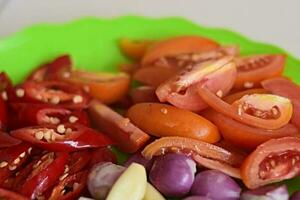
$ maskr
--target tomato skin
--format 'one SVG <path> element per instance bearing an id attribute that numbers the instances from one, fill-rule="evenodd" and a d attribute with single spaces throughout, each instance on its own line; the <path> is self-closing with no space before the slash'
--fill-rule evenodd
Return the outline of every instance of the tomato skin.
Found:
<path id="1" fill-rule="evenodd" d="M 296 157 L 299 156 L 300 148 L 300 138 L 296 137 L 282 137 L 284 138 L 273 139 L 266 142 L 257 147 L 245 160 L 242 165 L 241 169 L 241 173 L 244 184 L 251 189 L 257 188 L 269 184 L 292 178 L 298 175 L 300 171 L 297 166 L 299 163 L 296 165 L 293 164 L 292 159 L 296 159 L 296 163 L 298 160 L 294 157 L 287 157 L 288 160 L 281 161 L 276 160 L 276 156 L 280 156 L 285 152 L 291 151 L 297 153 Z M 264 179 L 260 178 L 260 174 L 262 174 L 262 169 L 260 166 L 264 160 L 271 156 L 274 157 L 275 165 L 270 165 L 272 166 L 269 171 L 273 177 Z M 286 174 L 279 174 L 284 172 Z"/>
<path id="2" fill-rule="evenodd" d="M 269 78 L 281 76 L 282 73 L 285 65 L 286 55 L 276 54 L 273 55 L 271 54 L 267 55 L 258 55 L 242 57 L 236 59 L 238 73 L 234 88 L 239 89 L 255 87 L 259 86 L 261 81 L 262 81 Z M 258 61 L 263 62 L 262 66 L 256 69 L 243 71 L 241 68 L 242 65 L 248 65 L 251 69 L 251 67 L 255 66 L 255 64 L 259 63 Z M 261 59 L 256 62 L 252 61 L 253 60 L 257 60 L 257 58 L 261 58 Z M 247 81 L 251 85 L 247 86 Z M 266 61 L 261 60 L 266 58 Z"/>
<path id="3" fill-rule="evenodd" d="M 128 118 L 137 126 L 147 133 L 148 133 L 157 137 L 178 136 L 187 137 L 203 141 L 210 143 L 214 143 L 220 140 L 220 135 L 219 135 L 217 127 L 209 121 L 202 117 L 194 113 L 178 108 L 169 105 L 157 103 L 140 103 L 136 104 L 129 109 L 127 113 Z"/>
<path id="4" fill-rule="evenodd" d="M 12 137 L 7 133 L 0 131 L 0 148 L 4 148 L 13 146 L 17 145 L 21 143 L 21 140 L 15 139 L 17 138 Z"/>
<path id="5" fill-rule="evenodd" d="M 0 189 L 0 199 L 9 200 L 28 200 L 30 199 L 25 197 L 21 195 L 20 195 L 17 193 L 1 188 Z"/>
<path id="6" fill-rule="evenodd" d="M 135 60 L 139 60 L 143 57 L 147 50 L 154 42 L 149 40 L 137 40 L 139 41 L 132 40 L 125 38 L 124 38 L 119 41 L 119 46 L 122 52 L 123 53 L 128 57 Z"/>
<path id="7" fill-rule="evenodd" d="M 289 136 L 300 136 L 299 131 L 294 125 L 288 124 L 283 127 L 279 129 L 271 130 L 263 129 L 254 127 L 238 122 L 215 111 L 206 111 L 204 115 L 207 119 L 211 120 L 219 129 L 221 134 L 225 140 L 238 147 L 242 149 L 248 149 L 250 150 L 255 148 L 259 145 L 273 138 L 277 138 Z"/>
<path id="8" fill-rule="evenodd" d="M 256 88 L 254 89 L 250 89 L 234 93 L 233 93 L 229 95 L 224 97 L 223 100 L 229 104 L 231 104 L 238 100 L 239 99 L 246 95 L 257 94 L 267 94 L 271 93 L 267 90 L 260 88 Z"/>
<path id="9" fill-rule="evenodd" d="M 181 54 L 185 53 L 202 52 L 212 50 L 217 48 L 220 46 L 216 42 L 210 39 L 197 36 L 178 36 L 180 37 L 176 37 L 158 42 L 150 48 L 148 50 L 144 56 L 141 62 L 143 66 L 151 64 L 156 60 L 162 57 L 168 56 L 172 56 Z"/>
<path id="10" fill-rule="evenodd" d="M 56 132 L 58 126 L 54 125 L 48 125 L 28 127 L 15 130 L 11 132 L 11 135 L 24 141 L 27 141 L 43 149 L 51 151 L 76 151 L 80 149 L 94 148 L 99 147 L 103 147 L 109 145 L 114 144 L 107 136 L 103 134 L 85 126 L 78 124 L 60 124 L 65 131 L 65 135 L 60 135 Z M 42 138 L 45 140 L 40 140 L 36 138 L 36 133 L 43 131 L 44 137 L 46 132 L 51 132 L 51 138 L 53 134 L 56 139 L 48 139 L 49 141 L 46 140 L 46 138 Z M 73 130 L 70 132 L 66 132 L 69 128 Z"/>
<path id="11" fill-rule="evenodd" d="M 91 120 L 97 128 L 105 133 L 115 141 L 116 141 L 118 147 L 123 151 L 128 153 L 132 153 L 138 150 L 150 139 L 149 135 L 145 133 L 137 127 L 130 122 L 128 118 L 125 118 L 107 106 L 103 104 L 96 100 L 92 100 L 88 109 Z"/>

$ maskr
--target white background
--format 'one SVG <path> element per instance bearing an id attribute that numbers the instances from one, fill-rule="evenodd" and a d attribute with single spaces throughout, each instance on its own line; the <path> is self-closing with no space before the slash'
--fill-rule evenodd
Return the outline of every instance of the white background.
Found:
<path id="1" fill-rule="evenodd" d="M 0 37 L 6 37 L 25 26 L 41 22 L 60 22 L 67 21 L 78 18 L 82 16 L 94 16 L 109 17 L 130 14 L 134 14 L 159 17 L 162 16 L 183 16 L 203 25 L 222 27 L 227 27 L 242 33 L 254 39 L 279 45 L 300 58 L 300 0 L 198 0 L 0 0 Z"/>

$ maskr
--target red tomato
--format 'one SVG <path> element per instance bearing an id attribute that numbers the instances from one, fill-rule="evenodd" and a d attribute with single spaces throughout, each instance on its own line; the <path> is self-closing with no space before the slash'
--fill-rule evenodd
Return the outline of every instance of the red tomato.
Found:
<path id="1" fill-rule="evenodd" d="M 91 160 L 90 165 L 91 166 L 100 162 L 108 162 L 117 163 L 117 158 L 115 154 L 108 148 L 97 148 L 92 150 L 92 156 Z"/>
<path id="2" fill-rule="evenodd" d="M 267 94 L 260 94 L 246 95 L 239 100 L 235 102 L 231 105 L 223 101 L 218 97 L 207 89 L 206 86 L 201 86 L 198 91 L 203 100 L 210 106 L 215 110 L 242 123 L 252 126 L 267 129 L 277 129 L 282 127 L 288 123 L 292 115 L 293 109 L 292 105 L 289 99 L 279 96 Z"/>
<path id="3" fill-rule="evenodd" d="M 300 87 L 291 81 L 285 78 L 280 77 L 282 78 L 275 78 L 263 81 L 262 84 L 263 87 L 268 90 L 275 94 L 283 96 L 288 98 L 292 101 L 293 105 L 293 114 L 291 122 L 299 128 L 300 128 Z"/>
<path id="4" fill-rule="evenodd" d="M 132 124 L 128 118 L 125 118 L 114 111 L 112 109 L 96 100 L 92 100 L 90 104 L 89 111 L 91 118 L 92 122 L 94 122 L 95 126 L 105 133 L 115 141 L 116 141 L 118 146 L 122 151 L 130 153 L 136 152 L 139 149 L 150 139 L 149 135 L 145 133 L 137 127 Z"/>
<path id="5" fill-rule="evenodd" d="M 211 92 L 215 93 L 222 97 L 229 92 L 234 82 L 236 75 L 236 69 L 235 65 L 232 61 L 232 57 L 226 57 L 216 61 L 212 61 L 201 63 L 200 65 L 192 66 L 186 68 L 175 76 L 165 82 L 157 88 L 156 93 L 158 97 L 161 102 L 169 102 L 177 107 L 187 109 L 193 111 L 199 111 L 207 107 L 207 105 L 198 94 L 198 87 L 205 83 Z"/>
<path id="6" fill-rule="evenodd" d="M 60 176 L 64 173 L 65 165 L 67 164 L 68 158 L 68 154 L 64 153 L 58 153 L 56 154 L 52 152 L 45 155 L 36 163 L 33 170 L 27 178 L 25 182 L 22 186 L 20 192 L 22 194 L 32 199 L 34 199 L 41 195 L 48 189 L 53 186 Z"/>
<path id="7" fill-rule="evenodd" d="M 236 101 L 246 95 L 257 94 L 269 94 L 270 92 L 264 89 L 260 88 L 256 88 L 254 89 L 250 89 L 234 93 L 227 96 L 223 98 L 224 101 L 230 104 L 234 103 Z"/>
<path id="8" fill-rule="evenodd" d="M 239 122 L 227 117 L 222 114 L 215 111 L 208 111 L 203 115 L 208 119 L 212 121 L 219 129 L 221 133 L 225 140 L 236 146 L 240 147 L 242 149 L 253 149 L 262 143 L 267 141 L 273 138 L 278 138 L 288 136 L 300 136 L 299 131 L 294 125 L 288 124 L 279 129 L 271 130 L 253 127 Z"/>
<path id="9" fill-rule="evenodd" d="M 15 172 L 19 169 L 19 167 L 23 165 L 24 163 L 28 158 L 31 153 L 32 148 L 30 144 L 25 143 L 21 143 L 21 144 L 3 149 L 0 150 L 0 185 L 2 185 L 5 180 Z"/>
<path id="10" fill-rule="evenodd" d="M 250 88 L 261 85 L 260 84 L 260 82 L 266 79 L 274 77 L 281 76 L 282 73 L 285 65 L 285 61 L 286 57 L 287 56 L 278 54 L 279 55 L 273 54 L 275 55 L 268 54 L 270 55 L 260 55 L 241 57 L 236 59 L 237 67 L 238 72 L 236 81 L 234 87 L 239 89 L 246 88 Z"/>
<path id="11" fill-rule="evenodd" d="M 285 138 L 273 139 L 268 141 L 264 143 L 257 147 L 257 149 L 250 154 L 243 163 L 241 170 L 241 173 L 243 181 L 248 188 L 252 189 L 269 184 L 292 178 L 299 175 L 300 171 L 299 165 L 300 161 L 300 139 L 297 137 L 283 137 Z"/>
<path id="12" fill-rule="evenodd" d="M 133 103 L 153 102 L 157 102 L 159 101 L 155 93 L 155 88 L 150 86 L 139 86 L 139 87 L 132 89 L 131 93 L 130 93 Z"/>
<path id="13" fill-rule="evenodd" d="M 102 147 L 113 144 L 113 143 L 108 137 L 103 134 L 85 126 L 78 124 L 62 124 L 58 125 L 49 125 L 28 127 L 12 131 L 11 135 L 24 141 L 27 141 L 43 149 L 51 151 L 75 151 L 81 149 L 93 148 L 98 147 Z"/>
<path id="14" fill-rule="evenodd" d="M 145 148 L 142 152 L 142 154 L 145 158 L 150 159 L 154 156 L 158 156 L 170 152 L 183 153 L 193 157 L 192 158 L 199 164 L 213 169 L 217 169 L 229 175 L 239 178 L 240 176 L 237 167 L 240 166 L 244 159 L 244 154 L 236 154 L 235 152 L 231 152 L 225 149 L 212 144 L 189 138 L 181 137 L 163 137 L 156 140 L 147 146 Z"/>
<path id="15" fill-rule="evenodd" d="M 10 147 L 13 146 L 17 145 L 21 143 L 21 141 L 13 137 L 12 137 L 7 133 L 1 132 L 0 130 L 0 148 Z"/>
<path id="16" fill-rule="evenodd" d="M 0 199 L 7 200 L 28 200 L 30 199 L 25 197 L 21 195 L 20 195 L 17 193 L 1 188 L 0 189 Z"/>

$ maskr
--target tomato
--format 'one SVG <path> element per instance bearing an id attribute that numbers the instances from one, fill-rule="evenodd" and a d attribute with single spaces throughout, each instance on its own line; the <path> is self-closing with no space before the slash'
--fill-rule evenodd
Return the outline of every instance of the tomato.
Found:
<path id="1" fill-rule="evenodd" d="M 141 62 L 143 66 L 147 65 L 152 64 L 159 59 L 163 57 L 179 55 L 185 53 L 189 53 L 202 52 L 212 50 L 217 48 L 220 46 L 216 42 L 211 40 L 212 39 L 205 38 L 198 36 L 178 36 L 180 37 L 176 37 L 158 42 L 150 48 L 148 50 L 144 56 Z"/>
<path id="2" fill-rule="evenodd" d="M 47 199 L 52 200 L 58 200 L 56 199 L 63 200 L 73 200 L 78 198 L 85 187 L 88 174 L 88 171 L 82 171 L 69 176 L 68 176 L 61 181 L 59 183 L 57 186 L 55 186 L 50 197 Z"/>
<path id="3" fill-rule="evenodd" d="M 150 159 L 154 156 L 164 155 L 164 154 L 172 152 L 181 153 L 191 156 L 200 166 L 205 166 L 213 169 L 217 169 L 223 172 L 233 176 L 239 178 L 238 168 L 244 160 L 244 155 L 231 152 L 225 149 L 212 144 L 189 138 L 181 137 L 163 137 L 156 140 L 147 146 L 145 148 L 142 152 L 142 154 L 145 158 Z"/>
<path id="4" fill-rule="evenodd" d="M 292 101 L 293 105 L 293 114 L 291 122 L 299 128 L 300 128 L 300 87 L 291 81 L 285 78 L 280 77 L 282 78 L 275 78 L 263 81 L 262 84 L 263 87 L 268 90 L 275 94 L 283 96 L 288 98 Z"/>
<path id="5" fill-rule="evenodd" d="M 266 79 L 274 77 L 281 76 L 282 73 L 285 65 L 285 61 L 286 57 L 285 55 L 276 54 L 272 55 L 273 54 L 268 54 L 266 55 L 258 55 L 242 57 L 236 59 L 238 73 L 236 81 L 234 87 L 239 89 L 246 88 L 250 88 L 261 85 L 260 84 L 260 82 Z"/>
<path id="6" fill-rule="evenodd" d="M 20 129 L 15 130 L 11 132 L 11 135 L 24 141 L 27 141 L 43 149 L 51 151 L 75 151 L 81 149 L 93 148 L 98 147 L 102 147 L 113 144 L 113 143 L 107 136 L 96 131 L 95 130 L 79 124 L 72 124 L 68 124 L 50 125 L 27 127 Z"/>
<path id="7" fill-rule="evenodd" d="M 69 78 L 65 78 L 64 80 L 72 84 L 78 85 L 82 88 L 92 97 L 98 99 L 102 102 L 108 104 L 113 103 L 119 100 L 126 95 L 129 88 L 130 80 L 129 76 L 124 73 L 113 74 L 109 73 L 99 73 L 83 71 L 73 71 Z"/>
<path id="8" fill-rule="evenodd" d="M 175 76 L 170 79 L 162 84 L 157 88 L 156 93 L 158 97 L 161 102 L 168 102 L 177 107 L 187 109 L 193 111 L 199 111 L 204 109 L 207 105 L 198 94 L 198 87 L 204 84 L 206 84 L 210 91 L 222 97 L 229 92 L 234 82 L 236 75 L 236 69 L 235 65 L 232 61 L 232 57 L 225 57 L 216 61 L 210 61 L 199 64 L 201 65 L 191 66 L 186 68 Z"/>
<path id="9" fill-rule="evenodd" d="M 243 163 L 241 170 L 241 173 L 243 181 L 247 187 L 252 189 L 257 188 L 261 186 L 273 183 L 292 178 L 299 175 L 300 171 L 299 165 L 300 155 L 300 138 L 296 137 L 283 137 L 285 138 L 273 139 L 268 141 L 264 143 L 257 147 L 255 151 L 250 154 Z"/>
<path id="10" fill-rule="evenodd" d="M 242 123 L 252 126 L 267 129 L 277 129 L 282 127 L 288 123 L 291 117 L 293 112 L 293 108 L 291 103 L 289 99 L 279 96 L 267 94 L 258 94 L 246 95 L 241 98 L 230 105 L 223 101 L 218 97 L 207 89 L 206 86 L 201 86 L 198 91 L 203 100 L 210 106 L 215 110 Z"/>
<path id="11" fill-rule="evenodd" d="M 104 147 L 106 148 L 97 148 L 92 150 L 90 166 L 92 166 L 100 162 L 108 162 L 117 163 L 117 158 L 115 154 L 108 148 Z"/>
<path id="12" fill-rule="evenodd" d="M 1 188 L 0 189 L 0 199 L 7 200 L 29 200 L 29 198 L 27 198 L 17 193 Z"/>
<path id="13" fill-rule="evenodd" d="M 136 152 L 139 149 L 150 139 L 149 135 L 145 133 L 137 127 L 132 124 L 128 118 L 125 118 L 114 111 L 112 109 L 96 100 L 92 100 L 90 104 L 89 111 L 90 116 L 96 127 L 105 133 L 115 141 L 117 142 L 117 145 L 122 151 L 130 153 Z"/>
<path id="14" fill-rule="evenodd" d="M 17 145 L 21 143 L 21 141 L 13 137 L 12 137 L 7 133 L 1 132 L 0 130 L 0 148 L 10 147 L 13 146 Z"/>
<path id="15" fill-rule="evenodd" d="M 126 56 L 135 60 L 139 60 L 143 57 L 147 50 L 154 42 L 149 40 L 140 40 L 136 41 L 125 38 L 123 39 L 121 39 L 119 43 L 119 46 L 121 50 L 125 55 Z"/>
<path id="16" fill-rule="evenodd" d="M 267 141 L 273 138 L 278 138 L 288 136 L 300 136 L 299 131 L 294 125 L 288 124 L 279 129 L 271 130 L 253 127 L 234 120 L 230 118 L 225 116 L 222 114 L 215 111 L 207 111 L 204 115 L 207 119 L 211 120 L 219 129 L 224 139 L 234 145 L 243 149 L 253 149 L 262 143 Z"/>
<path id="17" fill-rule="evenodd" d="M 68 158 L 68 154 L 64 153 L 56 153 L 56 154 L 52 152 L 45 155 L 36 163 L 33 170 L 27 178 L 25 182 L 22 186 L 20 192 L 22 194 L 32 199 L 34 199 L 41 195 L 48 189 L 55 184 L 55 183 L 58 179 L 64 172 L 65 166 L 67 163 Z"/>
<path id="18" fill-rule="evenodd" d="M 257 94 L 269 94 L 270 92 L 264 89 L 260 88 L 255 88 L 253 89 L 249 89 L 242 91 L 234 93 L 224 97 L 223 100 L 228 103 L 231 104 L 235 102 L 237 100 L 241 98 L 246 95 Z"/>
<path id="19" fill-rule="evenodd" d="M 32 148 L 30 144 L 25 143 L 21 143 L 21 144 L 3 149 L 0 150 L 0 185 L 10 176 L 21 166 L 25 163 L 31 153 Z"/>
<path id="20" fill-rule="evenodd" d="M 155 88 L 150 86 L 139 86 L 139 87 L 132 89 L 130 93 L 133 103 L 153 102 L 157 102 L 159 101 L 157 97 L 155 92 Z"/>
<path id="21" fill-rule="evenodd" d="M 130 75 L 132 75 L 136 70 L 139 66 L 139 64 L 137 63 L 120 63 L 122 64 L 118 64 L 117 68 L 120 72 L 124 72 Z"/>
<path id="22" fill-rule="evenodd" d="M 135 125 L 140 128 L 147 133 L 153 135 L 157 137 L 174 136 L 188 137 L 191 138 L 204 141 L 210 143 L 214 143 L 220 140 L 220 135 L 219 135 L 217 127 L 209 121 L 199 115 L 186 110 L 174 107 L 169 105 L 156 103 L 139 103 L 141 104 L 136 104 L 129 109 L 127 113 L 127 116 L 131 121 Z"/>

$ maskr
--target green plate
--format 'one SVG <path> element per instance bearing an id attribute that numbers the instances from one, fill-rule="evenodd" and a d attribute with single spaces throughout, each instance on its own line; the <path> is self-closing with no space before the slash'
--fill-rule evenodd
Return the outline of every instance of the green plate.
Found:
<path id="1" fill-rule="evenodd" d="M 12 78 L 15 84 L 20 81 L 33 69 L 41 63 L 51 60 L 59 55 L 67 53 L 71 55 L 75 65 L 79 68 L 97 71 L 115 71 L 117 63 L 129 61 L 121 54 L 116 42 L 121 38 L 140 39 L 160 39 L 180 35 L 199 35 L 211 38 L 223 44 L 239 44 L 242 54 L 269 53 L 284 53 L 288 55 L 287 66 L 284 73 L 298 83 L 300 83 L 300 60 L 292 56 L 281 48 L 271 45 L 254 41 L 247 38 L 237 33 L 224 29 L 203 27 L 193 23 L 185 19 L 176 17 L 169 18 L 157 19 L 133 16 L 127 16 L 111 19 L 87 18 L 74 21 L 69 23 L 59 24 L 41 24 L 32 26 L 5 39 L 0 40 L 0 71 L 6 71 Z M 300 180 L 295 179 L 289 182 L 289 190 L 293 191 L 300 188 Z"/>

